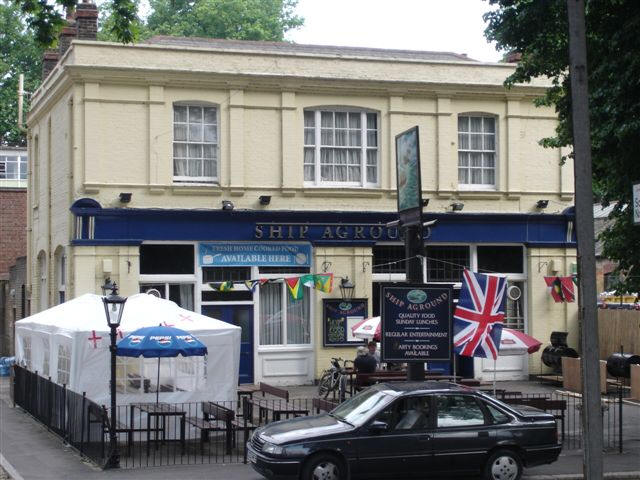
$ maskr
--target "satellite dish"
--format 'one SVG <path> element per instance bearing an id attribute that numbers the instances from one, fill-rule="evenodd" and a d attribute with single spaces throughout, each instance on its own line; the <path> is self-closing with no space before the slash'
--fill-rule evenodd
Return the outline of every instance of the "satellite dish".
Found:
<path id="1" fill-rule="evenodd" d="M 513 285 L 507 288 L 507 295 L 510 300 L 515 301 L 519 300 L 522 296 L 522 292 L 520 288 L 515 285 Z"/>
<path id="2" fill-rule="evenodd" d="M 154 288 L 151 288 L 147 290 L 146 289 L 145 293 L 156 297 L 158 298 L 162 298 L 162 295 L 160 291 Z"/>

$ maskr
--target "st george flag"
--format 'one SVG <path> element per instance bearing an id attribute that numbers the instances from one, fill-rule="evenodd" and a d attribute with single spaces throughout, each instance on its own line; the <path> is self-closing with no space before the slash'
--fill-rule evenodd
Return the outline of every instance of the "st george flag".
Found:
<path id="1" fill-rule="evenodd" d="M 496 359 L 498 354 L 505 311 L 506 278 L 493 275 L 475 273 L 465 269 L 463 273 L 464 279 L 458 303 L 454 315 L 454 351 L 462 356 L 491 358 Z"/>

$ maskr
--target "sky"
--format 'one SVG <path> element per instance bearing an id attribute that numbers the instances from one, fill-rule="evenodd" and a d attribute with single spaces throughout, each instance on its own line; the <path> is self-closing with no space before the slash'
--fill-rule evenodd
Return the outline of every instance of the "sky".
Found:
<path id="1" fill-rule="evenodd" d="M 465 53 L 472 59 L 489 62 L 498 61 L 502 56 L 484 37 L 485 24 L 481 16 L 491 8 L 486 0 L 299 0 L 297 14 L 305 18 L 305 25 L 299 29 L 287 33 L 285 39 L 304 44 L 351 46 Z"/>

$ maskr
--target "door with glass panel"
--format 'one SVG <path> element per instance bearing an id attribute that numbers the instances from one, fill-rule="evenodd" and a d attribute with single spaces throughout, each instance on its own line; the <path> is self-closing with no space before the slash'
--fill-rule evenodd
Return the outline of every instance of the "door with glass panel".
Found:
<path id="1" fill-rule="evenodd" d="M 254 373 L 253 366 L 254 362 L 253 351 L 253 305 L 240 304 L 240 305 L 235 304 L 225 305 L 220 304 L 216 305 L 202 305 L 202 314 L 237 326 L 241 327 L 242 331 L 241 335 L 240 366 L 239 383 L 253 383 L 254 379 Z"/>

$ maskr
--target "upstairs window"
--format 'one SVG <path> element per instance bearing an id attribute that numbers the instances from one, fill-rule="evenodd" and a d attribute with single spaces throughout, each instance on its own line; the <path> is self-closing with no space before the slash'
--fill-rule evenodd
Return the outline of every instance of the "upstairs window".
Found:
<path id="1" fill-rule="evenodd" d="M 363 186 L 375 186 L 379 184 L 378 149 L 379 143 L 378 114 L 359 110 L 305 110 L 304 115 L 304 179 L 307 184 L 320 185 Z"/>
<path id="2" fill-rule="evenodd" d="M 178 182 L 211 183 L 218 181 L 218 129 L 217 108 L 211 106 L 189 105 L 174 105 L 173 138 L 173 150 L 174 180 Z"/>
<path id="3" fill-rule="evenodd" d="M 481 189 L 494 189 L 496 184 L 496 121 L 495 117 L 476 115 L 459 115 L 458 120 L 458 173 L 459 185 L 464 188 Z"/>
<path id="4" fill-rule="evenodd" d="M 27 155 L 0 155 L 0 180 L 26 180 L 27 176 Z"/>

